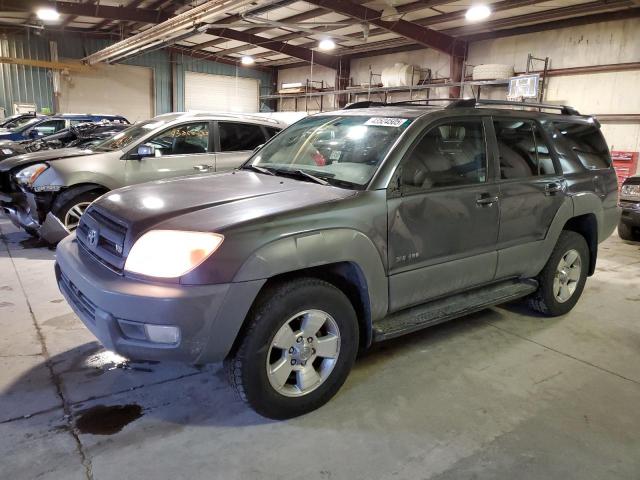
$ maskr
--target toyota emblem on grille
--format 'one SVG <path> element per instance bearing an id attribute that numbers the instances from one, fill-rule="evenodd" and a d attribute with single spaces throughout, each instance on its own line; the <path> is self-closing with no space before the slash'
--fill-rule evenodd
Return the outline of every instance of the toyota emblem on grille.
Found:
<path id="1" fill-rule="evenodd" d="M 87 240 L 88 244 L 92 247 L 96 246 L 98 242 L 98 231 L 94 229 L 92 229 L 88 232 L 87 236 Z"/>

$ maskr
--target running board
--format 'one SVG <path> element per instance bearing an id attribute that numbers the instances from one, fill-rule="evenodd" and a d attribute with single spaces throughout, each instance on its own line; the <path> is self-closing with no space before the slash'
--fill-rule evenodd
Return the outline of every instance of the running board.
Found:
<path id="1" fill-rule="evenodd" d="M 520 298 L 534 292 L 538 287 L 536 280 L 511 280 L 468 291 L 399 311 L 373 324 L 373 341 L 376 342 L 390 339 L 428 327 L 496 305 Z"/>

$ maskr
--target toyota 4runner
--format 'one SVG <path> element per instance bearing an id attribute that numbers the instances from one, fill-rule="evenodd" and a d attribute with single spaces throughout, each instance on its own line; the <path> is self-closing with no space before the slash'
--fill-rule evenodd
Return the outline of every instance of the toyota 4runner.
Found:
<path id="1" fill-rule="evenodd" d="M 535 310 L 549 316 L 564 315 L 578 302 L 588 276 L 594 273 L 599 243 L 610 235 L 618 222 L 616 175 L 598 122 L 567 107 L 536 106 L 536 110 L 495 108 L 489 101 L 454 101 L 445 109 L 410 104 L 354 108 L 307 117 L 274 137 L 235 172 L 170 180 L 119 189 L 103 196 L 87 209 L 75 234 L 59 243 L 55 273 L 62 293 L 86 325 L 106 347 L 132 359 L 177 360 L 198 364 L 224 360 L 230 381 L 242 399 L 263 416 L 286 419 L 308 412 L 327 402 L 344 383 L 358 352 L 378 341 L 392 338 L 497 304 L 522 298 Z M 558 108 L 559 114 L 541 112 Z"/>

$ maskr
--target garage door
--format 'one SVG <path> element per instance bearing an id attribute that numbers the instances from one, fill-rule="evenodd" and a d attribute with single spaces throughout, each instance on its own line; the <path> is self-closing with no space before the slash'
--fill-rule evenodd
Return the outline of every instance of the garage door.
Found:
<path id="1" fill-rule="evenodd" d="M 64 113 L 94 113 L 117 114 L 123 115 L 132 122 L 145 120 L 154 116 L 153 95 L 153 72 L 152 68 L 124 65 L 100 65 L 90 72 L 74 72 L 67 76 L 62 76 L 61 80 L 60 111 Z"/>
<path id="2" fill-rule="evenodd" d="M 258 112 L 259 81 L 255 79 L 219 75 L 185 72 L 185 110 L 190 111 L 195 110 L 215 112 L 238 112 L 249 113 Z"/>

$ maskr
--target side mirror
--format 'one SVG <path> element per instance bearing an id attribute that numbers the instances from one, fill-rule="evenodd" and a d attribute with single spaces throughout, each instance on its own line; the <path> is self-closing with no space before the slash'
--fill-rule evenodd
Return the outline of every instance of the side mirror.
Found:
<path id="1" fill-rule="evenodd" d="M 38 130 L 34 129 L 33 129 L 28 132 L 28 136 L 31 138 L 36 138 L 40 136 L 41 136 L 41 134 Z"/>
<path id="2" fill-rule="evenodd" d="M 152 145 L 147 144 L 143 144 L 138 146 L 137 153 L 138 157 L 141 159 L 145 157 L 150 157 L 155 156 L 155 147 Z"/>

